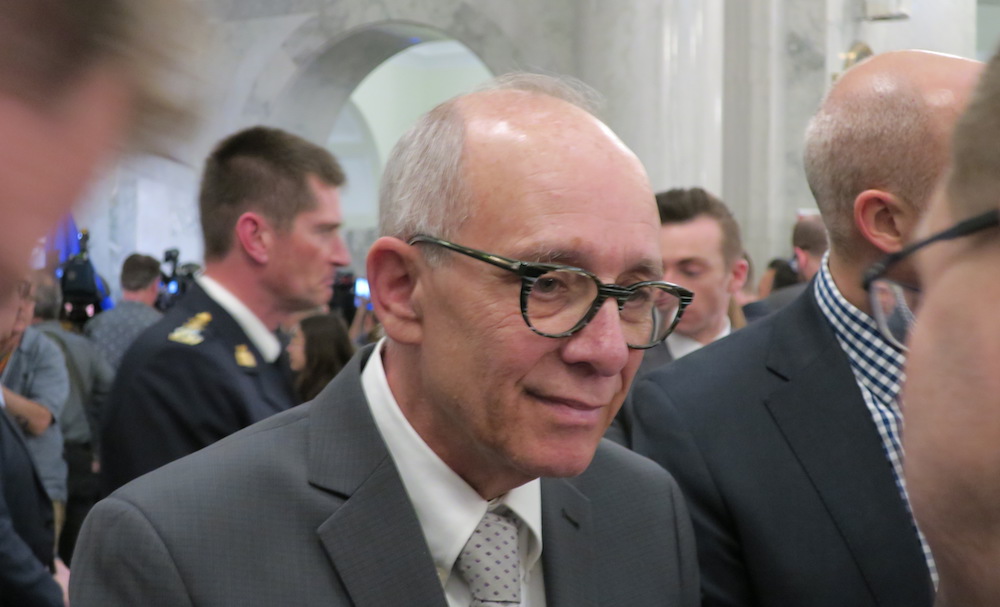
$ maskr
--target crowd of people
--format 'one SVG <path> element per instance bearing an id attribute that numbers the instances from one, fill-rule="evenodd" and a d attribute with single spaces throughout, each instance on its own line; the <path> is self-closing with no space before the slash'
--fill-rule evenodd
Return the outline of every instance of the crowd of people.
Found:
<path id="1" fill-rule="evenodd" d="M 699 187 L 654 193 L 640 161 L 592 112 L 592 92 L 571 78 L 509 74 L 432 109 L 397 144 L 386 163 L 379 201 L 380 235 L 365 259 L 370 292 L 352 323 L 329 309 L 337 270 L 349 264 L 339 193 L 348 176 L 326 148 L 276 128 L 253 126 L 220 140 L 205 162 L 199 196 L 205 267 L 165 314 L 155 309 L 162 274 L 157 259 L 136 252 L 122 264 L 120 301 L 76 330 L 64 323 L 64 299 L 53 273 L 28 268 L 33 243 L 77 200 L 93 172 L 129 141 L 144 150 L 188 121 L 188 112 L 150 85 L 169 63 L 168 46 L 151 34 L 175 5 L 151 0 L 110 0 L 99 8 L 49 0 L 10 0 L 0 13 L 0 259 L 0 607 L 144 605 L 618 605 L 979 607 L 1000 603 L 1000 484 L 1000 391 L 996 301 L 1000 294 L 1000 205 L 993 193 L 1000 170 L 1000 53 L 989 64 L 916 50 L 877 54 L 838 77 L 805 132 L 805 171 L 820 214 L 795 221 L 789 255 L 762 282 L 759 301 L 747 302 L 750 265 L 734 215 L 720 198 Z"/>

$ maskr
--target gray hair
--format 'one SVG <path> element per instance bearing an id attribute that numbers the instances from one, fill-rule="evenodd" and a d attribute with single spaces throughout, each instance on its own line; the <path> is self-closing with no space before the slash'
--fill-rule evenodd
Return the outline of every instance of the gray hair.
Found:
<path id="1" fill-rule="evenodd" d="M 121 69 L 131 87 L 135 110 L 131 130 L 133 146 L 141 151 L 159 151 L 162 137 L 175 137 L 185 133 L 193 118 L 190 100 L 184 97 L 194 89 L 180 86 L 182 48 L 194 49 L 186 44 L 197 23 L 186 3 L 175 0 L 92 0 L 87 2 L 60 0 L 3 0 L 0 4 L 0 89 L 40 108 L 52 107 L 79 76 L 95 66 L 107 63 Z"/>
<path id="2" fill-rule="evenodd" d="M 460 96 L 441 104 L 423 116 L 395 145 L 386 164 L 380 188 L 380 234 L 407 240 L 418 234 L 425 234 L 448 239 L 458 232 L 470 215 L 473 202 L 463 174 L 463 153 L 465 134 L 465 120 L 458 106 Z M 577 106 L 592 114 L 599 103 L 599 95 L 582 82 L 569 78 L 526 73 L 511 73 L 493 79 L 476 89 L 475 93 L 508 90 L 520 91 L 557 98 Z M 428 250 L 426 254 L 429 260 L 437 259 L 437 251 Z"/>
<path id="3" fill-rule="evenodd" d="M 931 109 L 914 86 L 902 86 L 891 90 L 871 91 L 863 94 L 841 95 L 833 102 L 829 94 L 806 129 L 804 160 L 806 176 L 829 233 L 831 248 L 841 254 L 851 254 L 860 238 L 854 223 L 853 211 L 855 198 L 866 189 L 881 189 L 892 193 L 917 209 L 924 208 L 945 165 L 946 139 L 937 127 Z"/>

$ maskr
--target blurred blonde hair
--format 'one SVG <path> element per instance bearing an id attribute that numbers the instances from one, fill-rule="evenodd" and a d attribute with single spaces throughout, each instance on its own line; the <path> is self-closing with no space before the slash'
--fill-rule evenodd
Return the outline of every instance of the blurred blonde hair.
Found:
<path id="1" fill-rule="evenodd" d="M 204 34 L 202 21 L 185 0 L 3 0 L 0 4 L 0 91 L 23 99 L 39 108 L 54 107 L 78 79 L 95 66 L 111 65 L 121 70 L 131 87 L 134 98 L 134 114 L 129 145 L 134 151 L 159 152 L 167 147 L 164 140 L 184 136 L 194 124 L 193 86 L 185 86 L 195 47 Z"/>

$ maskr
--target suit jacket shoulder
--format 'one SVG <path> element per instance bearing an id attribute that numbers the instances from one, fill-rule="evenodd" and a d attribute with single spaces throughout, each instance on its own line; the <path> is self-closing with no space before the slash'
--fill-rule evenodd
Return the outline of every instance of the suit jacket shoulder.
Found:
<path id="1" fill-rule="evenodd" d="M 603 440 L 587 470 L 577 477 L 565 479 L 542 479 L 543 539 L 543 562 L 548 605 L 665 605 L 694 606 L 699 604 L 699 584 L 693 530 L 681 492 L 673 478 L 656 464 L 608 440 Z"/>
<path id="2" fill-rule="evenodd" d="M 94 508 L 80 535 L 71 582 L 73 606 L 128 604 L 161 605 L 262 605 L 277 604 L 373 607 L 413 605 L 446 607 L 444 593 L 414 509 L 366 403 L 360 379 L 362 365 L 373 349 L 361 351 L 315 400 L 272 417 L 128 484 Z M 673 596 L 684 606 L 696 605 L 693 539 L 682 501 L 673 480 L 655 464 L 613 445 L 602 445 L 590 469 L 577 479 L 543 479 L 543 556 L 549 607 L 658 604 Z M 154 579 L 142 571 L 163 571 Z"/>

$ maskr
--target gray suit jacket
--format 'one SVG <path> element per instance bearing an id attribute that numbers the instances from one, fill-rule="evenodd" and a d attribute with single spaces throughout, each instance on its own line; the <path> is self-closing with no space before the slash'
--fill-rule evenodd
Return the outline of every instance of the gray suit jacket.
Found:
<path id="1" fill-rule="evenodd" d="M 878 434 L 845 355 L 810 289 L 782 310 L 638 380 L 626 404 L 631 445 L 638 452 L 657 461 L 676 476 L 689 503 L 697 537 L 705 606 L 803 607 L 930 607 L 934 591 L 912 520 L 898 490 Z"/>
<path id="2" fill-rule="evenodd" d="M 393 462 L 371 416 L 360 383 L 360 371 L 371 350 L 362 351 L 314 401 L 261 422 L 192 455 L 135 480 L 96 506 L 86 521 L 75 554 L 70 593 L 74 607 L 133 605 L 156 606 L 264 605 L 389 607 L 396 606 L 446 606 L 445 598 L 418 521 Z M 694 607 L 699 599 L 693 535 L 681 495 L 672 478 L 656 465 L 604 440 L 590 468 L 576 479 L 542 479 L 543 558 L 548 607 L 673 605 Z"/>

